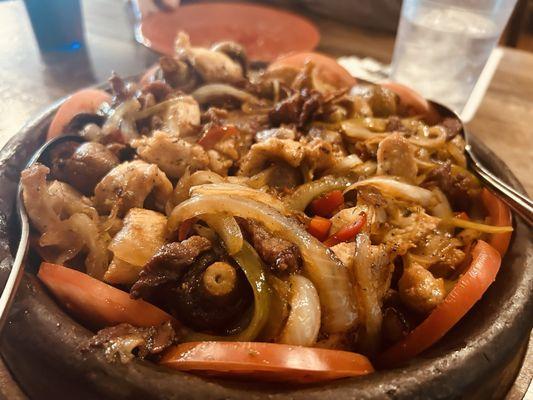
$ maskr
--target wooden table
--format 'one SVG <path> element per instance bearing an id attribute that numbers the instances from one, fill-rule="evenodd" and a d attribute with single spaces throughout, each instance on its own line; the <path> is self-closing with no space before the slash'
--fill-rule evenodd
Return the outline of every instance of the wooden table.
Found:
<path id="1" fill-rule="evenodd" d="M 127 2 L 115 0 L 84 0 L 83 5 L 86 34 L 86 46 L 77 52 L 45 54 L 39 52 L 22 1 L 0 1 L 0 48 L 2 52 L 0 59 L 0 147 L 22 127 L 25 122 L 41 109 L 55 100 L 79 88 L 104 81 L 113 69 L 123 76 L 138 74 L 159 57 L 133 40 L 132 21 Z M 500 158 L 504 160 L 530 193 L 533 194 L 533 181 L 530 177 L 529 162 L 533 161 L 533 54 L 511 49 L 504 49 L 504 55 L 486 95 L 475 117 L 469 126 Z M 331 21 L 312 17 L 322 34 L 319 50 L 337 56 L 346 55 L 371 56 L 383 62 L 390 62 L 394 41 L 392 35 L 366 31 Z M 510 392 L 513 399 L 518 399 L 531 378 L 531 363 L 526 363 L 518 383 L 522 386 L 513 388 L 515 396 Z M 6 388 L 10 378 L 0 360 L 0 388 Z M 0 397 L 16 398 L 16 392 L 6 392 L 0 389 Z"/>

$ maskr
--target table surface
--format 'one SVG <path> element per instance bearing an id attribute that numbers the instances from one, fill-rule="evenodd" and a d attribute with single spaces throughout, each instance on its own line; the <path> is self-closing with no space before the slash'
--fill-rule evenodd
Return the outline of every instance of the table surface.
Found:
<path id="1" fill-rule="evenodd" d="M 86 46 L 77 52 L 40 53 L 38 48 L 22 1 L 0 1 L 0 147 L 21 128 L 26 121 L 50 103 L 82 87 L 106 80 L 112 70 L 123 76 L 138 74 L 157 59 L 157 55 L 135 42 L 132 28 L 133 20 L 127 1 L 107 0 L 83 0 Z M 468 126 L 473 133 L 481 138 L 511 169 L 529 193 L 533 195 L 533 181 L 530 177 L 531 169 L 529 164 L 533 159 L 533 54 L 504 47 L 503 57 L 477 113 Z M 391 34 L 366 31 L 355 27 L 312 16 L 322 35 L 318 50 L 337 56 L 346 55 L 369 56 L 383 62 L 390 62 L 395 38 Z M 523 387 L 527 387 L 528 382 L 531 378 L 531 363 L 526 363 L 525 368 Z M 515 388 L 515 392 L 518 397 L 524 391 Z M 1 375 L 2 365 L 0 360 L 0 382 L 5 382 Z"/>

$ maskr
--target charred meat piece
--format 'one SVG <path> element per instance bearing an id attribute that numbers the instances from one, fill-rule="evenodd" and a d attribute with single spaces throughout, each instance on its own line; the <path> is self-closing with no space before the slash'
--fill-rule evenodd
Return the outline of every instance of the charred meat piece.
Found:
<path id="1" fill-rule="evenodd" d="M 92 337 L 84 347 L 83 350 L 98 349 L 103 349 L 107 360 L 110 362 L 117 361 L 124 363 L 128 362 L 136 356 L 143 359 L 148 356 L 158 354 L 173 344 L 176 336 L 175 332 L 170 322 L 167 322 L 159 326 L 155 326 L 144 328 L 135 327 L 129 324 L 124 323 L 111 327 L 100 330 L 96 335 Z"/>
<path id="2" fill-rule="evenodd" d="M 109 80 L 110 85 L 113 93 L 115 102 L 121 102 L 127 99 L 133 95 L 133 92 L 123 79 L 115 73 L 113 73 Z"/>
<path id="3" fill-rule="evenodd" d="M 181 242 L 174 242 L 163 245 L 152 257 L 143 268 L 136 283 L 132 287 L 130 291 L 130 296 L 135 299 L 142 298 L 149 298 L 151 293 L 156 289 L 165 283 L 180 280 L 189 266 L 193 264 L 199 255 L 212 248 L 210 240 L 200 236 L 193 236 Z"/>
<path id="4" fill-rule="evenodd" d="M 153 95 L 156 102 L 160 102 L 166 99 L 167 96 L 171 93 L 173 89 L 165 82 L 160 80 L 156 80 L 149 83 L 142 87 L 141 91 L 143 95 L 149 94 Z"/>
<path id="5" fill-rule="evenodd" d="M 452 171 L 452 166 L 450 161 L 447 161 L 429 172 L 423 185 L 427 187 L 433 186 L 437 186 L 445 193 L 455 209 L 459 209 L 463 210 L 467 208 L 470 203 L 470 199 L 476 197 L 479 193 L 479 185 L 465 173 L 457 172 Z"/>
<path id="6" fill-rule="evenodd" d="M 58 146 L 51 152 L 51 162 L 50 164 L 52 176 L 57 179 L 68 183 L 85 195 L 91 195 L 98 182 L 112 169 L 120 163 L 117 156 L 102 144 L 95 142 L 89 142 L 81 144 L 67 141 L 64 145 Z"/>
<path id="7" fill-rule="evenodd" d="M 301 262 L 301 255 L 297 246 L 281 238 L 274 236 L 270 233 L 259 223 L 253 220 L 240 218 L 238 221 L 241 228 L 263 261 L 273 270 L 292 272 L 299 271 Z"/>
<path id="8" fill-rule="evenodd" d="M 396 131 L 401 132 L 406 131 L 406 128 L 402 123 L 401 119 L 397 116 L 393 115 L 395 116 L 390 116 L 387 118 L 387 122 L 385 130 L 388 132 L 391 132 Z"/>
<path id="9" fill-rule="evenodd" d="M 321 93 L 317 91 L 304 88 L 298 92 L 285 99 L 284 99 L 276 104 L 269 114 L 269 118 L 272 124 L 276 126 L 283 124 L 297 124 L 298 127 L 303 127 L 307 121 L 311 120 L 322 108 L 324 103 L 324 99 Z"/>
<path id="10" fill-rule="evenodd" d="M 438 124 L 445 128 L 446 134 L 446 139 L 449 140 L 453 139 L 456 136 L 460 133 L 462 129 L 462 125 L 460 121 L 455 118 L 446 118 Z"/>

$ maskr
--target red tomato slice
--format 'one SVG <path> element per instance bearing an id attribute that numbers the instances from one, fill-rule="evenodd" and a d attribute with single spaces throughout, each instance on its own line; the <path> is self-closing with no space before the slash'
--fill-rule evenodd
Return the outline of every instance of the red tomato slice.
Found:
<path id="1" fill-rule="evenodd" d="M 311 211 L 315 214 L 324 217 L 329 218 L 335 210 L 341 206 L 344 202 L 343 192 L 340 190 L 335 190 L 328 193 L 313 200 L 310 205 Z"/>
<path id="2" fill-rule="evenodd" d="M 339 243 L 349 241 L 355 238 L 355 237 L 364 227 L 366 223 L 367 218 L 365 212 L 361 212 L 360 216 L 356 222 L 350 225 L 343 227 L 337 232 L 324 241 L 324 246 L 331 247 Z"/>
<path id="3" fill-rule="evenodd" d="M 490 245 L 483 241 L 478 241 L 472 251 L 472 262 L 467 270 L 458 281 L 454 287 L 441 304 L 436 307 L 427 318 L 403 339 L 388 349 L 378 357 L 379 364 L 386 367 L 398 365 L 424 351 L 443 337 L 472 307 L 482 296 L 495 279 L 501 263 L 501 257 L 498 251 Z"/>
<path id="4" fill-rule="evenodd" d="M 395 82 L 387 81 L 380 83 L 380 85 L 391 90 L 399 96 L 402 103 L 412 110 L 410 114 L 417 115 L 430 115 L 432 123 L 439 120 L 438 114 L 436 112 L 430 105 L 426 99 L 414 90 L 402 84 Z"/>
<path id="5" fill-rule="evenodd" d="M 125 292 L 93 278 L 86 274 L 63 266 L 42 262 L 37 275 L 43 283 L 53 294 L 59 302 L 63 306 L 76 317 L 90 326 L 96 328 L 101 328 L 122 323 L 127 323 L 140 327 L 147 327 L 161 324 L 173 318 L 168 314 L 153 305 L 142 300 L 134 300 Z"/>
<path id="6" fill-rule="evenodd" d="M 160 362 L 163 366 L 184 371 L 195 371 L 207 374 L 228 377 L 252 378 L 258 380 L 301 383 L 306 382 L 316 382 L 348 377 L 360 376 L 374 372 L 372 365 L 365 356 L 352 352 L 295 346 L 271 343 L 249 342 L 191 342 L 178 345 L 167 351 Z"/>
<path id="7" fill-rule="evenodd" d="M 500 199 L 486 188 L 484 188 L 482 192 L 482 201 L 489 215 L 490 220 L 490 224 L 498 226 L 512 226 L 512 215 L 508 206 Z M 501 255 L 503 257 L 507 250 L 512 236 L 512 232 L 506 232 L 508 233 L 492 234 L 489 240 L 489 244 L 497 250 Z"/>
<path id="8" fill-rule="evenodd" d="M 57 111 L 49 127 L 47 135 L 47 140 L 60 135 L 65 127 L 75 115 L 82 113 L 94 113 L 99 108 L 102 103 L 111 101 L 111 95 L 104 91 L 90 88 L 88 89 L 83 89 L 73 94 L 63 102 Z"/>
<path id="9" fill-rule="evenodd" d="M 227 137 L 233 135 L 239 134 L 239 129 L 232 125 L 226 125 L 222 126 L 220 125 L 214 124 L 206 131 L 198 141 L 198 144 L 201 145 L 204 149 L 208 150 L 214 147 L 218 142 Z"/>
<path id="10" fill-rule="evenodd" d="M 328 237 L 329 230 L 332 224 L 330 220 L 319 216 L 314 216 L 310 221 L 307 230 L 310 234 L 317 238 L 318 240 L 323 241 Z"/>
<path id="11" fill-rule="evenodd" d="M 322 81 L 338 88 L 351 87 L 356 84 L 356 80 L 347 70 L 337 63 L 335 59 L 325 55 L 315 52 L 299 52 L 280 56 L 280 57 L 269 65 L 268 70 L 274 70 L 278 68 L 288 66 L 300 69 L 308 62 L 313 62 L 315 65 L 316 71 L 319 77 Z"/>

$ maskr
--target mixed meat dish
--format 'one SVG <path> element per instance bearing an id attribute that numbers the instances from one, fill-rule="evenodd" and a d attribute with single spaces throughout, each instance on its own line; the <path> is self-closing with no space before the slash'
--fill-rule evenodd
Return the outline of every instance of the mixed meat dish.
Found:
<path id="1" fill-rule="evenodd" d="M 242 46 L 226 41 L 205 49 L 192 46 L 184 33 L 178 34 L 174 56 L 165 56 L 137 82 L 126 82 L 115 74 L 110 79 L 110 93 L 90 88 L 76 93 L 63 104 L 51 125 L 47 138 L 70 134 L 82 137 L 85 142 L 65 141 L 54 147 L 47 160 L 22 171 L 23 200 L 32 224 L 33 248 L 43 260 L 38 276 L 65 309 L 96 334 L 82 351 L 104 351 L 110 363 L 145 358 L 172 368 L 200 373 L 297 382 L 317 381 L 360 375 L 405 362 L 437 341 L 472 307 L 495 277 L 512 230 L 509 210 L 467 170 L 460 120 L 440 117 L 428 102 L 400 84 L 358 82 L 333 60 L 316 52 L 286 56 L 267 66 L 249 61 Z"/>

